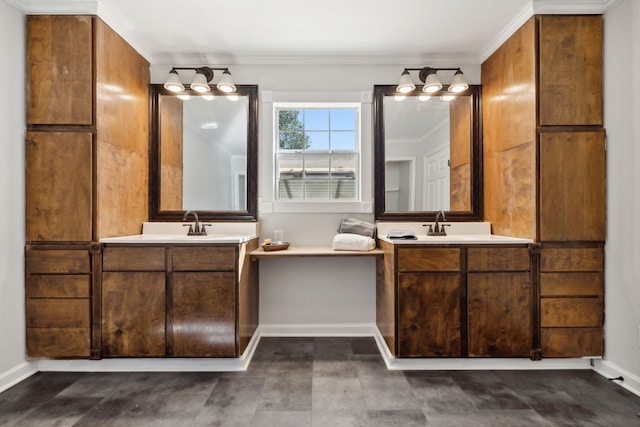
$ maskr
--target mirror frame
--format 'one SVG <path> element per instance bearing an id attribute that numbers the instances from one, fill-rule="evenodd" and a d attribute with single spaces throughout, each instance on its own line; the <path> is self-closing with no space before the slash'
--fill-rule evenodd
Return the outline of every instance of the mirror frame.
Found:
<path id="1" fill-rule="evenodd" d="M 396 91 L 397 85 L 374 85 L 373 107 L 374 133 L 374 209 L 375 219 L 379 221 L 410 221 L 433 222 L 437 211 L 403 211 L 385 212 L 385 142 L 384 101 L 385 97 L 399 95 Z M 471 211 L 445 211 L 447 221 L 482 221 L 482 139 L 481 106 L 481 85 L 470 85 L 469 89 L 456 95 L 470 95 L 472 104 L 471 115 L 472 122 L 471 129 L 471 171 L 470 175 Z M 417 86 L 413 92 L 401 95 L 408 96 L 416 96 L 423 95 L 422 86 Z M 442 90 L 430 95 L 437 96 L 448 94 L 448 86 L 443 86 Z"/>
<path id="2" fill-rule="evenodd" d="M 237 91 L 233 94 L 248 97 L 247 132 L 247 157 L 246 172 L 247 182 L 246 189 L 247 193 L 246 210 L 196 210 L 200 220 L 209 221 L 236 221 L 253 222 L 257 221 L 258 175 L 258 85 L 236 85 Z M 166 90 L 162 84 L 151 84 L 150 89 L 150 109 L 149 178 L 149 221 L 182 221 L 186 210 L 160 210 L 160 147 L 160 96 L 178 96 L 179 94 Z M 207 95 L 222 96 L 229 96 L 213 86 L 211 90 Z M 193 91 L 185 84 L 185 91 L 180 93 L 195 96 L 202 96 L 203 94 Z"/>

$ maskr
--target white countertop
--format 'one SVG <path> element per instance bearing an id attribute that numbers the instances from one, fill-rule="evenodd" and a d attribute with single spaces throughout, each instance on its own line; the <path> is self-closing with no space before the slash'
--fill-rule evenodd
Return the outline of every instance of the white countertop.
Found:
<path id="1" fill-rule="evenodd" d="M 199 224 L 207 224 L 206 230 L 207 236 L 187 236 L 188 229 L 185 225 L 194 224 L 191 222 L 145 222 L 142 226 L 142 234 L 122 236 L 104 238 L 100 239 L 101 243 L 151 244 L 155 243 L 168 244 L 191 244 L 196 243 L 200 244 L 217 243 L 237 244 L 246 242 L 258 237 L 259 226 L 257 222 L 212 222 L 204 221 Z"/>
<path id="2" fill-rule="evenodd" d="M 446 236 L 426 236 L 429 224 L 433 226 L 433 222 L 377 222 L 377 228 L 378 239 L 394 244 L 526 244 L 533 243 L 532 239 L 491 234 L 491 224 L 487 222 L 450 222 L 444 221 L 439 224 L 446 224 Z M 403 239 L 388 239 L 387 234 L 392 230 L 405 230 L 412 231 L 418 239 L 413 240 Z"/>
<path id="3" fill-rule="evenodd" d="M 191 236 L 175 234 L 138 234 L 140 235 L 121 236 L 117 237 L 105 238 L 100 239 L 100 243 L 115 243 L 138 244 L 151 244 L 155 243 L 170 244 L 184 243 L 192 244 L 196 243 L 200 244 L 215 243 L 237 244 L 246 242 L 258 237 L 255 235 L 218 235 L 196 236 Z"/>

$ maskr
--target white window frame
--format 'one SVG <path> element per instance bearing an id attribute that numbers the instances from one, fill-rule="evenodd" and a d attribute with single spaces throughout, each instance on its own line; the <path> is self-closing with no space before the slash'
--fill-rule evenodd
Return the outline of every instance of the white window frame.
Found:
<path id="1" fill-rule="evenodd" d="M 321 93 L 286 93 L 262 92 L 264 135 L 270 135 L 269 142 L 262 146 L 271 150 L 265 150 L 263 166 L 269 171 L 271 185 L 269 189 L 270 194 L 261 194 L 258 212 L 265 214 L 272 213 L 372 213 L 372 155 L 371 128 L 371 92 Z M 276 165 L 277 141 L 277 110 L 284 108 L 335 108 L 353 106 L 359 109 L 358 150 L 359 163 L 358 168 L 359 173 L 357 194 L 360 199 L 351 201 L 335 200 L 285 200 L 277 198 L 278 184 Z"/>

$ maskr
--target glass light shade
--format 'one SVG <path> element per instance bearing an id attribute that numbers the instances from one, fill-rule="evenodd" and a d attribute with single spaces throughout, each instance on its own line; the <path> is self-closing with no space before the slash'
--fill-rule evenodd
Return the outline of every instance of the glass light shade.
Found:
<path id="1" fill-rule="evenodd" d="M 422 90 L 426 93 L 434 93 L 442 89 L 442 84 L 439 79 L 435 71 L 428 74 L 425 80 L 425 83 Z"/>
<path id="2" fill-rule="evenodd" d="M 405 69 L 402 74 L 398 85 L 396 91 L 400 93 L 408 93 L 415 90 L 415 85 L 412 80 L 411 76 L 408 70 Z"/>
<path id="3" fill-rule="evenodd" d="M 206 93 L 211 90 L 206 77 L 203 73 L 197 71 L 191 84 L 190 87 L 197 92 L 202 93 Z"/>
<path id="4" fill-rule="evenodd" d="M 220 91 L 228 93 L 235 92 L 237 91 L 236 87 L 233 82 L 232 77 L 229 71 L 225 70 L 222 75 L 220 80 L 217 85 L 217 87 Z"/>
<path id="5" fill-rule="evenodd" d="M 184 86 L 180 80 L 179 76 L 176 70 L 172 69 L 169 74 L 164 84 L 164 88 L 172 92 L 181 92 L 185 90 Z"/>
<path id="6" fill-rule="evenodd" d="M 457 70 L 454 75 L 449 87 L 449 91 L 454 93 L 458 93 L 467 90 L 469 86 L 464 77 L 463 73 L 459 70 Z"/>

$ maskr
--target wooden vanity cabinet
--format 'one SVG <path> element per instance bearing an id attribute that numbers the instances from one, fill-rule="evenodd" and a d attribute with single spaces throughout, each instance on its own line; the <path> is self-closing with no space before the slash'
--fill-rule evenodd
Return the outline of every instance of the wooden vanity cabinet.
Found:
<path id="1" fill-rule="evenodd" d="M 397 251 L 397 297 L 398 305 L 397 328 L 397 357 L 417 357 L 440 356 L 458 357 L 462 355 L 461 338 L 461 297 L 463 293 L 463 286 L 461 270 L 461 248 L 454 248 L 399 247 Z"/>
<path id="2" fill-rule="evenodd" d="M 102 259 L 101 332 L 102 337 L 101 356 L 106 357 L 123 356 L 127 357 L 164 356 L 166 352 L 166 279 L 165 247 L 126 248 L 118 247 L 103 247 Z"/>
<path id="3" fill-rule="evenodd" d="M 531 258 L 528 248 L 478 247 L 469 247 L 467 251 L 467 279 L 469 356 L 506 357 L 527 357 L 531 355 L 532 343 L 532 291 Z"/>
<path id="4" fill-rule="evenodd" d="M 384 252 L 384 259 L 378 261 L 377 287 L 377 325 L 392 354 L 397 357 L 532 357 L 533 333 L 533 281 L 532 254 L 528 246 L 494 245 L 432 245 L 394 244 L 379 240 L 379 246 Z"/>
<path id="5" fill-rule="evenodd" d="M 74 358 L 88 358 L 90 354 L 91 338 L 91 256 L 89 248 L 76 245 L 72 246 L 27 246 L 25 253 L 26 281 L 26 331 L 27 351 L 28 357 Z"/>
<path id="6" fill-rule="evenodd" d="M 257 238 L 247 243 L 218 245 L 165 245 L 139 246 L 106 244 L 103 248 L 102 275 L 102 357 L 238 357 L 243 353 L 258 325 L 258 298 L 257 273 L 250 263 L 248 253 L 257 247 Z"/>

